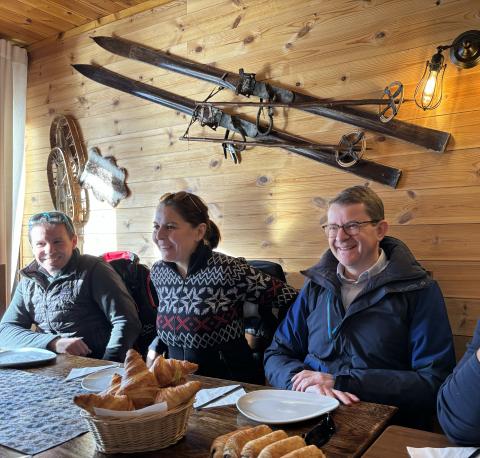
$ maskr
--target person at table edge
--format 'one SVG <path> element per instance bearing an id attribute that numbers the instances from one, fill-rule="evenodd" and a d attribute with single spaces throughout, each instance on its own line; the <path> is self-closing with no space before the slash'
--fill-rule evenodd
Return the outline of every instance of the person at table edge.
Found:
<path id="1" fill-rule="evenodd" d="M 442 294 L 438 285 L 419 264 L 405 244 L 395 238 L 386 236 L 388 224 L 384 217 L 383 203 L 376 193 L 364 186 L 354 186 L 344 190 L 329 203 L 328 222 L 324 226 L 330 248 L 315 266 L 302 273 L 308 278 L 297 299 L 276 331 L 272 344 L 265 352 L 265 373 L 270 383 L 276 387 L 301 391 L 312 391 L 335 397 L 347 404 L 360 400 L 399 406 L 400 411 L 396 421 L 410 426 L 429 427 L 435 408 L 435 400 L 438 389 L 455 364 L 452 335 Z"/>
<path id="2" fill-rule="evenodd" d="M 457 366 L 441 387 L 438 394 L 437 403 L 437 410 L 439 422 L 448 438 L 459 445 L 480 447 L 480 320 L 478 320 L 472 341 L 468 345 L 466 352 Z"/>
<path id="3" fill-rule="evenodd" d="M 197 374 L 207 376 L 254 383 L 264 383 L 263 373 L 255 362 L 250 348 L 245 337 L 243 306 L 247 302 L 258 305 L 259 315 L 266 318 L 272 313 L 272 308 L 278 308 L 280 313 L 293 303 L 297 295 L 296 289 L 277 279 L 251 266 L 242 258 L 237 258 L 215 251 L 220 239 L 220 230 L 210 218 L 207 205 L 196 194 L 181 192 L 163 194 L 156 209 L 152 237 L 163 258 L 152 265 L 151 278 L 159 298 L 157 325 L 158 336 L 150 345 L 147 360 L 147 366 L 168 346 L 168 357 L 183 359 L 199 364 Z"/>
<path id="4" fill-rule="evenodd" d="M 141 326 L 134 302 L 121 279 L 111 266 L 94 256 L 81 255 L 77 247 L 77 236 L 71 219 L 64 213 L 53 211 L 35 214 L 29 219 L 28 234 L 35 260 L 20 271 L 21 278 L 10 304 L 0 323 L 0 346 L 9 348 L 28 347 L 46 348 L 56 352 L 123 362 L 128 349 L 132 347 L 140 332 Z M 36 328 L 35 332 L 31 329 L 33 324 Z"/>

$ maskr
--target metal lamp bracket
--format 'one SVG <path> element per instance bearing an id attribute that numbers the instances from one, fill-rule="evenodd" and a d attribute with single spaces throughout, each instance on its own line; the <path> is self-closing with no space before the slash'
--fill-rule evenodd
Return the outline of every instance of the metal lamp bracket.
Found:
<path id="1" fill-rule="evenodd" d="M 476 30 L 471 30 L 463 33 L 454 40 L 450 48 L 450 59 L 455 65 L 461 68 L 472 68 L 480 63 L 480 31 Z"/>

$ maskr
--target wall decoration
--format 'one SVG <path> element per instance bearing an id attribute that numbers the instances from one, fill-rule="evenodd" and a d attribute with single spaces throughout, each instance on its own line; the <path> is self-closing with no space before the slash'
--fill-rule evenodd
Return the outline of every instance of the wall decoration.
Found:
<path id="1" fill-rule="evenodd" d="M 108 157 L 102 157 L 98 148 L 93 147 L 88 149 L 88 159 L 79 180 L 82 186 L 87 189 L 91 189 L 94 195 L 98 200 L 108 202 L 112 207 L 116 207 L 120 201 L 130 194 L 125 182 L 126 178 L 126 170 L 117 166 L 114 158 L 110 156 Z"/>
<path id="2" fill-rule="evenodd" d="M 256 81 L 255 74 L 245 72 L 241 68 L 238 75 L 207 65 L 201 64 L 139 44 L 117 37 L 102 37 L 92 37 L 94 41 L 105 49 L 113 53 L 127 58 L 131 58 L 192 77 L 213 83 L 222 88 L 226 88 L 247 96 L 253 95 L 272 102 L 289 104 L 305 111 L 393 137 L 439 152 L 444 152 L 450 135 L 449 133 L 427 128 L 397 120 L 392 120 L 393 116 L 387 116 L 380 110 L 378 117 L 372 113 L 336 104 L 332 106 L 325 105 L 325 100 L 273 86 L 267 83 Z"/>
<path id="3" fill-rule="evenodd" d="M 239 116 L 230 115 L 218 109 L 200 110 L 195 101 L 134 80 L 98 66 L 82 64 L 76 64 L 72 66 L 83 75 L 102 84 L 165 106 L 186 114 L 192 117 L 192 122 L 199 121 L 202 126 L 206 125 L 214 130 L 219 126 L 223 127 L 229 131 L 239 132 L 243 137 L 257 137 L 256 123 L 251 122 Z M 267 142 L 276 142 L 279 147 L 322 163 L 395 188 L 398 183 L 401 174 L 401 170 L 363 159 L 358 159 L 355 164 L 348 167 L 340 165 L 331 149 L 305 147 L 305 139 L 283 132 L 273 130 L 267 135 L 263 135 L 262 139 Z M 238 164 L 238 159 L 235 154 L 233 158 Z"/>
<path id="4" fill-rule="evenodd" d="M 79 178 L 86 161 L 86 156 L 76 124 L 73 118 L 65 115 L 59 115 L 54 118 L 50 128 L 50 141 L 51 151 L 47 160 L 47 175 L 50 193 L 55 209 L 63 212 L 70 216 L 76 225 L 84 225 L 88 218 L 88 194 L 80 188 Z"/>

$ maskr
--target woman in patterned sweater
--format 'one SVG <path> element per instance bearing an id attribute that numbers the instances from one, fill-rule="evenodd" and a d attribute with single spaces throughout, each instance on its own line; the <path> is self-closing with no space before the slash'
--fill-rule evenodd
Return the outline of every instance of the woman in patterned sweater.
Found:
<path id="1" fill-rule="evenodd" d="M 152 266 L 151 277 L 159 298 L 157 321 L 157 337 L 150 346 L 147 358 L 148 366 L 168 346 L 168 357 L 199 363 L 199 374 L 208 376 L 254 383 L 263 383 L 260 372 L 254 361 L 244 333 L 243 305 L 247 301 L 258 305 L 260 315 L 271 316 L 272 308 L 287 309 L 296 297 L 298 291 L 284 283 L 248 265 L 244 259 L 231 257 L 211 250 L 217 247 L 220 237 L 219 229 L 209 217 L 208 208 L 198 196 L 183 191 L 162 196 L 156 210 L 153 231 L 153 240 L 160 250 L 163 259 Z"/>

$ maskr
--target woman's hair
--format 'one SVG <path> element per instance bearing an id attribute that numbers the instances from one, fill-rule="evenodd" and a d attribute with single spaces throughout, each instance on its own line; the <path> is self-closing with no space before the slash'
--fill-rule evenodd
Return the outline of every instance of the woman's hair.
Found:
<path id="1" fill-rule="evenodd" d="M 366 186 L 357 185 L 352 187 L 347 188 L 342 191 L 329 202 L 329 206 L 336 204 L 343 206 L 360 203 L 364 204 L 366 212 L 372 220 L 379 221 L 384 220 L 384 209 L 383 202 L 375 192 Z"/>
<path id="2" fill-rule="evenodd" d="M 220 231 L 216 224 L 209 218 L 208 208 L 201 198 L 191 193 L 184 191 L 180 191 L 181 192 L 163 194 L 159 201 L 159 205 L 170 206 L 174 208 L 181 216 L 186 221 L 195 227 L 202 223 L 206 223 L 206 231 L 204 239 L 212 249 L 217 247 L 221 237 Z"/>

